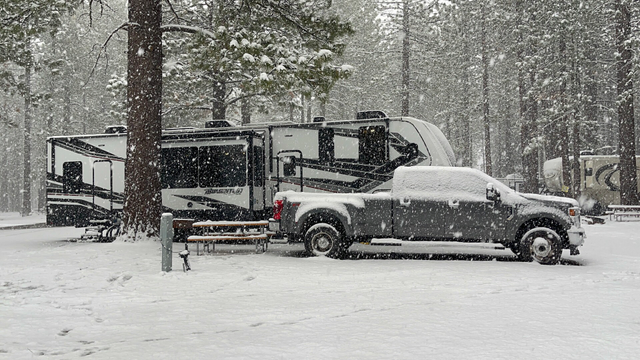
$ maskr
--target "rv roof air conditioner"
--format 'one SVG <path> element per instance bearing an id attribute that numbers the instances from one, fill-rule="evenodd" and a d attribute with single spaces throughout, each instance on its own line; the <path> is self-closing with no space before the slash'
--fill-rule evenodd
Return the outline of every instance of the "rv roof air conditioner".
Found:
<path id="1" fill-rule="evenodd" d="M 105 127 L 105 134 L 111 134 L 126 133 L 127 131 L 127 126 L 123 125 L 110 125 Z"/>
<path id="2" fill-rule="evenodd" d="M 205 128 L 216 128 L 231 127 L 235 127 L 235 124 L 227 120 L 210 120 L 205 122 Z"/>
<path id="3" fill-rule="evenodd" d="M 361 119 L 376 119 L 380 118 L 381 119 L 388 118 L 387 114 L 385 112 L 378 110 L 370 110 L 368 111 L 361 111 L 356 113 L 356 119 L 360 120 Z"/>
<path id="4" fill-rule="evenodd" d="M 313 120 L 314 123 L 319 122 L 324 122 L 326 120 L 325 117 L 321 116 L 317 117 L 314 117 Z"/>

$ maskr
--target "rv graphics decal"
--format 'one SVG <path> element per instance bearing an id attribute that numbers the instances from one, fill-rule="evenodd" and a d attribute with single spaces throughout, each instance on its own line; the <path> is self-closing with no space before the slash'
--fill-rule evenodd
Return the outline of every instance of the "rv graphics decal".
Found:
<path id="1" fill-rule="evenodd" d="M 243 188 L 226 188 L 228 189 L 220 188 L 209 188 L 204 190 L 206 195 L 214 194 L 218 194 L 241 195 L 243 192 Z"/>
<path id="2" fill-rule="evenodd" d="M 611 178 L 619 171 L 618 164 L 614 163 L 615 164 L 608 164 L 601 167 L 597 170 L 595 176 L 598 183 L 602 185 L 602 183 L 606 184 L 606 185 L 610 191 L 620 191 L 620 188 L 611 181 Z M 601 181 L 600 177 L 603 177 L 602 181 Z"/>

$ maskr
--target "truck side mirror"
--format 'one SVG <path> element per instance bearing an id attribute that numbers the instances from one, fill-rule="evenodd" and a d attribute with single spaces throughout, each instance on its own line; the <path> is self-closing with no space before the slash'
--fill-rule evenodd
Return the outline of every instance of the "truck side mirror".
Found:
<path id="1" fill-rule="evenodd" d="M 494 201 L 500 201 L 500 194 L 499 190 L 495 187 L 493 183 L 488 183 L 486 187 L 486 196 L 487 200 Z"/>

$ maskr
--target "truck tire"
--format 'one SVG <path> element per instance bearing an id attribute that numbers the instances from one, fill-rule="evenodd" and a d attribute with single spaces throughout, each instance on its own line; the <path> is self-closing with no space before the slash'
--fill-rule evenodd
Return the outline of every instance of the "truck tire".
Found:
<path id="1" fill-rule="evenodd" d="M 545 227 L 538 227 L 530 230 L 523 235 L 521 242 L 521 248 L 518 257 L 524 261 L 535 261 L 544 265 L 554 265 L 558 263 L 562 255 L 561 237 L 553 230 Z"/>
<path id="2" fill-rule="evenodd" d="M 324 256 L 334 258 L 341 258 L 345 253 L 348 247 L 343 235 L 336 228 L 329 224 L 325 223 L 319 223 L 310 227 L 305 234 L 304 241 L 305 249 L 311 254 L 315 256 Z"/>

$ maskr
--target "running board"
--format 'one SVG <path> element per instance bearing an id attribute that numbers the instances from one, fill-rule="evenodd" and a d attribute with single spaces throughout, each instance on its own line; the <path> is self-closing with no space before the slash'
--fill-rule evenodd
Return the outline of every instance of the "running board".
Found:
<path id="1" fill-rule="evenodd" d="M 376 246 L 415 246 L 438 247 L 461 247 L 459 246 L 474 248 L 472 247 L 487 249 L 503 250 L 506 249 L 502 244 L 497 243 L 467 242 L 445 241 L 405 241 L 397 239 L 373 239 L 369 242 L 362 242 L 361 244 Z"/>

